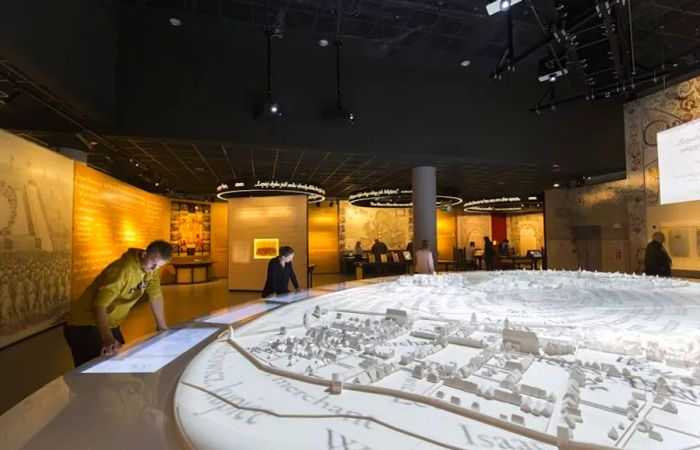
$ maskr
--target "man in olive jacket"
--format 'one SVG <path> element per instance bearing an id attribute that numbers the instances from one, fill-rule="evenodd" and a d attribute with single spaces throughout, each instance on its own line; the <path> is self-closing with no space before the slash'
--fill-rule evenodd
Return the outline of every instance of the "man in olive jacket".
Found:
<path id="1" fill-rule="evenodd" d="M 661 232 L 658 231 L 653 233 L 651 242 L 647 245 L 645 253 L 645 274 L 650 275 L 655 275 L 663 277 L 670 277 L 672 261 L 665 249 L 663 245 L 665 241 L 665 235 Z"/>

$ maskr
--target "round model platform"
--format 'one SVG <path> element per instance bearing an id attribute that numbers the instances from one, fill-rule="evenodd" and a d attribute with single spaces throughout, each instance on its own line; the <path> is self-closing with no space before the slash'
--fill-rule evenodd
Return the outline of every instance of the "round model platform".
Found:
<path id="1" fill-rule="evenodd" d="M 329 294 L 279 308 L 219 337 L 194 358 L 182 376 L 175 393 L 175 414 L 183 437 L 192 448 L 291 449 L 418 449 L 439 448 L 524 450 L 606 448 L 673 450 L 700 447 L 700 286 L 686 281 L 615 274 L 534 271 L 530 272 L 502 272 L 403 277 L 396 281 Z"/>

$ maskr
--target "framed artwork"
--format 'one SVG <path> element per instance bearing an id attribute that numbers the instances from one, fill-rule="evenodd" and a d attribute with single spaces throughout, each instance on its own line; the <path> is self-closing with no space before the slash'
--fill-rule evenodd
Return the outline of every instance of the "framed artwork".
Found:
<path id="1" fill-rule="evenodd" d="M 254 249 L 253 250 L 254 259 L 271 259 L 279 255 L 279 239 L 275 238 L 256 238 L 253 243 Z"/>
<path id="2" fill-rule="evenodd" d="M 211 224 L 211 206 L 207 204 L 177 201 L 173 201 L 171 208 L 171 243 L 174 249 L 174 255 L 177 256 L 209 255 L 211 246 L 210 238 Z"/>

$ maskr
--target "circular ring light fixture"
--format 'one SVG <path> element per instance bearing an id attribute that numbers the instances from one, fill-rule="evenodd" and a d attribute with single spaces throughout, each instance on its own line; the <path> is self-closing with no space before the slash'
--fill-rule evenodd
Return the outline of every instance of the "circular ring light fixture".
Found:
<path id="1" fill-rule="evenodd" d="M 242 181 L 238 181 L 232 182 L 232 188 L 229 184 L 223 183 L 217 187 L 217 197 L 223 200 L 231 198 L 278 195 L 283 194 L 292 194 L 307 195 L 309 203 L 315 203 L 322 202 L 325 198 L 326 191 L 322 187 L 307 183 L 300 183 L 288 181 L 258 181 L 253 184 L 247 184 Z"/>
<path id="2" fill-rule="evenodd" d="M 412 208 L 412 189 L 389 188 L 366 191 L 356 192 L 348 197 L 348 202 L 352 205 L 361 207 L 382 208 Z M 454 196 L 436 194 L 437 202 L 435 207 L 446 206 L 450 207 L 459 205 L 463 202 L 462 198 Z"/>
<path id="3" fill-rule="evenodd" d="M 503 212 L 507 213 L 512 212 L 524 212 L 522 211 L 532 212 L 541 210 L 542 199 L 537 196 L 529 196 L 524 199 L 520 197 L 504 197 L 483 199 L 465 202 L 463 207 L 465 212 L 480 213 Z"/>

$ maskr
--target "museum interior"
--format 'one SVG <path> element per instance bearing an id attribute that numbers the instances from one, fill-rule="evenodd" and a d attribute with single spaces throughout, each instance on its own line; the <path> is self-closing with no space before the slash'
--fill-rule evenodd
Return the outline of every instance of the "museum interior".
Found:
<path id="1" fill-rule="evenodd" d="M 0 3 L 0 447 L 4 449 L 359 449 L 700 449 L 700 3 L 679 0 L 9 0 Z"/>

